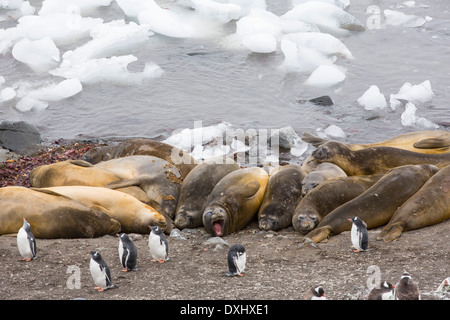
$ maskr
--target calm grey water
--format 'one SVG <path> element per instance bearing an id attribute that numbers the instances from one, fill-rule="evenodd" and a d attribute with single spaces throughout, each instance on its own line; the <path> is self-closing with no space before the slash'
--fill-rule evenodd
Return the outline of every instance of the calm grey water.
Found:
<path id="1" fill-rule="evenodd" d="M 131 86 L 110 84 L 83 85 L 82 92 L 70 98 L 50 103 L 48 109 L 22 113 L 16 110 L 14 100 L 0 105 L 0 120 L 23 120 L 36 124 L 45 139 L 96 137 L 166 137 L 176 129 L 194 127 L 194 121 L 202 121 L 204 125 L 213 125 L 225 121 L 242 128 L 269 129 L 292 126 L 299 134 L 306 131 L 312 132 L 335 123 L 344 130 L 349 141 L 366 142 L 384 139 L 400 133 L 425 129 L 419 126 L 407 127 L 401 125 L 400 118 L 402 110 L 365 111 L 356 101 L 371 85 L 377 85 L 389 101 L 389 94 L 395 94 L 406 81 L 416 85 L 430 79 L 434 97 L 432 103 L 417 110 L 417 115 L 442 124 L 450 121 L 450 64 L 450 3 L 446 0 L 416 0 L 416 7 L 395 9 L 403 1 L 387 0 L 352 0 L 349 12 L 365 24 L 369 16 L 366 11 L 369 5 L 377 5 L 381 10 L 390 9 L 433 19 L 420 28 L 390 27 L 367 31 L 340 38 L 353 54 L 355 60 L 340 59 L 336 64 L 346 68 L 346 81 L 337 88 L 319 89 L 304 85 L 307 76 L 302 74 L 283 74 L 277 70 L 285 56 L 280 52 L 269 54 L 250 54 L 228 50 L 219 44 L 219 39 L 175 39 L 154 34 L 143 47 L 131 51 L 139 60 L 128 67 L 132 70 L 142 70 L 143 63 L 153 61 L 165 71 L 160 78 L 146 80 L 142 85 Z M 46 82 L 56 78 L 49 75 L 38 75 L 8 54 L 0 58 L 0 75 L 5 76 L 7 86 L 17 81 Z M 114 1 L 110 7 L 99 10 L 97 15 L 106 21 L 126 17 Z M 290 1 L 267 0 L 268 9 L 280 16 L 290 8 Z M 329 107 L 297 102 L 328 94 L 336 104 Z M 230 22 L 224 30 L 231 34 L 235 29 L 235 22 Z M 61 50 L 73 49 L 82 43 Z M 449 130 L 444 125 L 440 129 Z"/>

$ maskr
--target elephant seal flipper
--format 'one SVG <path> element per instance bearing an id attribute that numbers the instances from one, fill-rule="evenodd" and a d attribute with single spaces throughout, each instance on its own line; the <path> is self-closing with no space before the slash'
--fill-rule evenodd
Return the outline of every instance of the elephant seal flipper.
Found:
<path id="1" fill-rule="evenodd" d="M 413 144 L 414 147 L 420 149 L 430 149 L 437 148 L 435 149 L 441 148 L 445 148 L 450 146 L 450 138 L 426 138 L 428 139 L 424 139 L 420 140 Z"/>
<path id="2" fill-rule="evenodd" d="M 305 132 L 302 137 L 301 140 L 307 143 L 309 143 L 315 147 L 317 147 L 322 144 L 326 142 L 327 142 L 327 140 L 317 137 L 309 133 Z"/>

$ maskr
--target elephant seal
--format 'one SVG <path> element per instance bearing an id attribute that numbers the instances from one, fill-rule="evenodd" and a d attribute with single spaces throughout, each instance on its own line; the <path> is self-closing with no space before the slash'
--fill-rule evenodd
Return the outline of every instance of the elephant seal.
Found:
<path id="1" fill-rule="evenodd" d="M 106 234 L 113 235 L 120 231 L 121 227 L 120 223 L 102 211 L 90 208 L 70 198 L 57 193 L 47 192 L 43 192 L 23 187 L 4 187 L 0 189 L 0 235 L 13 233 L 17 233 L 23 223 L 23 217 L 30 223 L 33 234 L 37 238 L 49 239 L 64 238 L 90 238 L 102 236 Z"/>
<path id="2" fill-rule="evenodd" d="M 224 236 L 240 230 L 249 224 L 255 217 L 262 202 L 269 177 L 267 173 L 264 169 L 257 167 L 251 167 L 233 171 L 220 180 L 213 189 L 208 199 L 207 204 L 202 217 L 203 224 L 207 232 L 215 236 Z"/>
<path id="3" fill-rule="evenodd" d="M 268 182 L 262 204 L 258 212 L 258 225 L 261 230 L 270 230 L 277 231 L 286 228 L 291 225 L 292 217 L 295 208 L 302 197 L 302 182 L 306 174 L 299 165 L 289 164 L 290 165 L 281 166 L 274 170 L 270 176 Z"/>
<path id="4" fill-rule="evenodd" d="M 366 144 L 345 144 L 349 149 L 354 151 L 374 147 L 391 147 L 422 153 L 446 153 L 450 152 L 450 131 L 432 130 L 425 131 L 420 131 L 401 134 L 386 140 L 378 142 Z M 313 146 L 318 147 L 322 144 L 329 141 L 328 140 L 317 137 L 308 133 L 304 133 L 302 140 L 313 145 Z"/>
<path id="5" fill-rule="evenodd" d="M 312 171 L 308 173 L 302 182 L 303 187 L 302 188 L 302 195 L 303 197 L 317 186 L 325 181 L 336 178 L 342 177 L 346 177 L 348 175 L 340 167 L 332 163 L 327 162 L 323 162 L 318 164 L 318 166 Z"/>
<path id="6" fill-rule="evenodd" d="M 166 229 L 166 218 L 153 208 L 124 193 L 106 188 L 100 187 L 78 186 L 63 186 L 57 187 L 34 189 L 42 192 L 49 192 L 53 194 L 60 194 L 79 202 L 88 207 L 104 212 L 121 224 L 121 232 L 147 234 L 149 225 L 159 225 L 163 230 Z"/>
<path id="7" fill-rule="evenodd" d="M 329 141 L 319 146 L 319 147 L 311 153 L 315 160 L 319 162 L 330 162 L 335 164 L 342 168 L 348 176 L 355 175 L 368 175 L 387 171 L 392 168 L 407 165 L 430 164 L 434 165 L 440 168 L 444 167 L 450 164 L 450 153 L 436 154 L 425 154 L 392 147 L 372 147 L 354 151 L 351 150 L 342 143 L 334 141 Z"/>
<path id="8" fill-rule="evenodd" d="M 403 231 L 413 230 L 439 223 L 450 218 L 450 166 L 441 169 L 426 182 L 421 189 L 400 206 L 393 215 L 388 224 L 382 230 L 377 240 L 383 239 L 386 242 L 390 242 L 399 238 Z"/>
<path id="9" fill-rule="evenodd" d="M 322 220 L 326 215 L 341 205 L 355 198 L 363 193 L 382 177 L 384 174 L 374 174 L 376 175 L 342 177 L 326 181 L 318 186 L 301 199 L 294 211 L 292 219 L 292 224 L 295 230 L 302 234 L 306 234 L 314 229 Z"/>
<path id="10" fill-rule="evenodd" d="M 100 162 L 134 155 L 143 155 L 154 156 L 163 159 L 176 166 L 183 178 L 196 166 L 196 160 L 187 153 L 178 148 L 163 142 L 143 138 L 141 139 L 133 139 L 125 141 L 113 146 L 106 146 L 94 148 L 90 150 L 83 155 L 82 159 L 92 164 L 96 164 Z"/>
<path id="11" fill-rule="evenodd" d="M 119 176 L 111 172 L 97 167 L 83 160 L 68 160 L 46 165 L 42 165 L 33 169 L 28 176 L 32 187 L 38 188 L 42 188 L 60 186 L 73 186 L 78 185 L 99 187 L 103 187 L 110 183 L 121 179 Z M 146 203 L 150 203 L 151 201 L 145 192 L 140 188 L 136 186 L 118 188 L 117 190 L 131 195 L 135 197 L 139 200 Z"/>
<path id="12" fill-rule="evenodd" d="M 213 158 L 205 161 L 193 168 L 185 178 L 181 184 L 180 193 L 177 205 L 174 223 L 176 227 L 180 229 L 189 228 L 194 228 L 202 226 L 202 218 L 204 210 L 207 204 L 208 197 L 215 186 L 220 180 L 228 174 L 236 170 L 240 169 L 240 166 L 231 159 L 229 159 L 229 163 L 220 161 L 218 164 Z"/>
<path id="13" fill-rule="evenodd" d="M 158 157 L 141 155 L 113 159 L 96 164 L 95 167 L 109 171 L 119 176 L 121 180 L 109 183 L 105 187 L 113 189 L 135 186 L 139 186 L 147 195 L 150 200 L 160 205 L 164 212 L 170 219 L 174 218 L 182 180 L 181 176 L 177 168 L 168 162 Z"/>
<path id="14" fill-rule="evenodd" d="M 366 223 L 368 229 L 374 228 L 388 223 L 397 208 L 402 205 L 405 201 L 420 189 L 426 181 L 440 169 L 433 165 L 406 165 L 391 169 L 382 177 L 368 189 L 363 193 L 352 200 L 338 207 L 324 217 L 314 230 L 308 233 L 305 237 L 317 243 L 329 237 L 351 229 L 351 223 L 346 219 L 350 219 L 357 215 Z"/>

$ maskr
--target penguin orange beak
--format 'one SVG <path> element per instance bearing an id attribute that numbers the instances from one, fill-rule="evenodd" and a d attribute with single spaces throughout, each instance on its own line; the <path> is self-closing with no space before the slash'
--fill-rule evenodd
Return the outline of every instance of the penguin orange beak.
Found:
<path id="1" fill-rule="evenodd" d="M 350 219 L 346 219 L 351 222 L 353 220 Z"/>

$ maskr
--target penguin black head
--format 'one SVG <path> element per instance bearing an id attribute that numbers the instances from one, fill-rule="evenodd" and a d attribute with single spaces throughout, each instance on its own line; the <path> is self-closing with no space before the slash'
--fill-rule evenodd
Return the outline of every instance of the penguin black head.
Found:
<path id="1" fill-rule="evenodd" d="M 149 226 L 149 227 L 151 231 L 152 232 L 158 235 L 162 234 L 163 233 L 162 229 L 158 226 Z"/>
<path id="2" fill-rule="evenodd" d="M 387 289 L 389 290 L 395 288 L 395 286 L 390 283 L 386 281 L 384 281 L 381 286 L 383 289 Z"/>
<path id="3" fill-rule="evenodd" d="M 125 233 L 120 233 L 116 235 L 121 239 L 119 240 L 122 240 L 124 242 L 131 242 L 131 240 L 127 234 Z"/>
<path id="4" fill-rule="evenodd" d="M 356 225 L 359 226 L 363 226 L 366 224 L 357 216 L 354 217 L 350 219 L 347 219 Z"/>
<path id="5" fill-rule="evenodd" d="M 28 231 L 27 232 L 31 231 L 31 227 L 28 221 L 24 218 L 23 219 L 23 226 L 24 230 Z"/>
<path id="6" fill-rule="evenodd" d="M 94 260 L 97 261 L 98 261 L 102 260 L 102 256 L 101 256 L 100 252 L 96 251 L 89 251 L 89 252 Z"/>
<path id="7" fill-rule="evenodd" d="M 319 285 L 319 286 L 314 287 L 313 290 L 314 295 L 318 297 L 325 297 L 325 292 L 322 286 Z"/>

